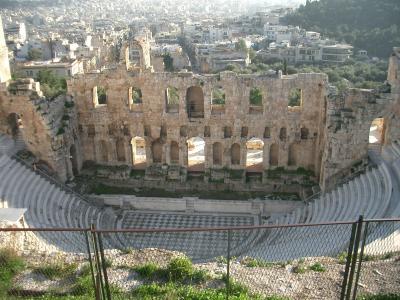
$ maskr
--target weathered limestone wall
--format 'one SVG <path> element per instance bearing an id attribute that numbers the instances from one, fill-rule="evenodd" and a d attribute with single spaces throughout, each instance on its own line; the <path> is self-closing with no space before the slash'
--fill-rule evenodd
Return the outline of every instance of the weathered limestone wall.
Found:
<path id="1" fill-rule="evenodd" d="M 40 85 L 32 79 L 25 79 L 3 84 L 2 83 L 0 94 L 0 132 L 19 138 L 23 139 L 28 150 L 40 160 L 47 163 L 50 168 L 57 173 L 62 180 L 73 177 L 72 164 L 69 151 L 72 144 L 76 141 L 76 149 L 80 151 L 80 147 L 77 132 L 77 127 L 76 115 L 72 108 L 65 108 L 65 101 L 71 102 L 70 97 L 62 96 L 50 101 L 45 99 L 42 95 L 40 89 Z M 79 151 L 77 158 L 77 169 L 80 169 L 82 163 Z M 63 127 L 64 134 L 59 133 L 60 127 Z M 16 119 L 17 125 L 9 121 Z"/>
<path id="2" fill-rule="evenodd" d="M 11 79 L 11 75 L 9 62 L 8 57 L 8 48 L 7 48 L 4 36 L 2 20 L 0 16 L 0 83 L 6 82 Z"/>
<path id="3" fill-rule="evenodd" d="M 162 144 L 162 163 L 170 164 L 169 149 L 172 141 L 177 142 L 179 146 L 179 165 L 187 167 L 187 139 L 198 136 L 205 139 L 205 168 L 233 168 L 244 169 L 246 165 L 246 142 L 253 137 L 261 139 L 264 143 L 264 156 L 263 165 L 266 170 L 269 166 L 271 145 L 276 144 L 279 149 L 278 166 L 293 168 L 302 167 L 312 170 L 319 174 L 323 143 L 320 137 L 325 129 L 325 100 L 327 76 L 323 74 L 302 74 L 280 77 L 267 77 L 248 75 L 237 75 L 231 72 L 224 72 L 219 75 L 201 76 L 190 73 L 133 73 L 122 68 L 99 74 L 88 74 L 76 77 L 69 82 L 68 89 L 75 99 L 81 130 L 82 151 L 85 160 L 92 160 L 102 164 L 132 164 L 131 139 L 137 136 L 145 138 L 146 142 L 147 165 L 151 165 L 153 161 L 152 143 L 157 142 Z M 192 86 L 201 88 L 204 95 L 204 118 L 188 118 L 186 92 Z M 174 112 L 168 112 L 165 94 L 166 89 L 171 86 L 177 87 L 179 96 L 179 108 Z M 222 86 L 226 95 L 226 103 L 223 108 L 218 107 L 217 114 L 211 102 L 212 89 L 216 86 Z M 303 102 L 301 107 L 288 108 L 289 91 L 293 88 L 300 88 L 303 92 Z M 263 96 L 262 107 L 250 107 L 249 96 L 252 87 L 261 89 Z M 128 104 L 128 87 L 141 88 L 143 104 Z M 103 86 L 107 92 L 107 104 L 101 105 L 94 103 L 93 90 L 97 86 Z M 223 148 L 223 164 L 213 166 L 212 147 L 215 142 L 221 143 Z M 240 164 L 236 166 L 231 165 L 231 146 L 236 143 L 240 145 Z M 124 140 L 125 161 L 117 161 L 116 140 Z M 232 137 L 224 138 L 224 127 L 232 128 Z M 289 148 L 293 150 L 293 165 L 288 167 Z M 301 128 L 307 128 L 308 136 L 301 138 Z M 280 138 L 281 128 L 286 128 L 286 138 Z M 265 127 L 270 128 L 270 137 L 264 137 Z M 247 136 L 242 137 L 242 130 L 246 126 L 248 130 Z M 105 147 L 107 153 L 103 156 Z"/>

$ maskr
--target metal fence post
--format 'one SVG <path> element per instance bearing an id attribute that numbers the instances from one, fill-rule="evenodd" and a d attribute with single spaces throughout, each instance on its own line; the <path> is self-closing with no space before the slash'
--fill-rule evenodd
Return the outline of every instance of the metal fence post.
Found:
<path id="1" fill-rule="evenodd" d="M 227 231 L 228 235 L 228 239 L 227 252 L 227 268 L 226 285 L 226 298 L 227 300 L 229 299 L 230 289 L 230 264 L 231 256 L 230 251 L 231 245 L 231 230 L 229 230 Z"/>
<path id="2" fill-rule="evenodd" d="M 95 293 L 96 299 L 96 300 L 100 300 L 100 296 L 96 287 L 96 282 L 94 269 L 92 261 L 91 249 L 89 241 L 88 232 L 89 231 L 85 231 L 85 240 L 87 245 L 88 257 L 92 280 Z"/>
<path id="3" fill-rule="evenodd" d="M 100 251 L 102 268 L 103 270 L 104 281 L 105 285 L 106 295 L 107 300 L 111 300 L 111 294 L 110 290 L 108 277 L 107 270 L 106 262 L 104 253 L 104 249 L 102 240 L 101 233 L 99 232 L 97 232 L 98 239 Z"/>
<path id="4" fill-rule="evenodd" d="M 362 229 L 363 221 L 363 216 L 360 216 L 358 221 L 357 224 L 357 228 L 354 246 L 352 258 L 350 271 L 349 276 L 349 282 L 347 288 L 346 300 L 350 300 L 352 287 L 354 282 L 353 281 L 355 271 L 357 262 L 358 251 L 361 238 Z"/>
<path id="5" fill-rule="evenodd" d="M 359 259 L 356 276 L 354 284 L 353 299 L 355 300 L 357 295 L 357 291 L 358 285 L 361 269 L 364 253 L 366 241 L 368 236 L 368 230 L 369 222 L 365 222 L 365 224 L 363 238 L 361 246 L 360 254 L 359 255 Z"/>
<path id="6" fill-rule="evenodd" d="M 341 293 L 340 299 L 343 300 L 345 299 L 348 282 L 349 269 L 350 269 L 352 255 L 353 253 L 355 236 L 356 234 L 357 224 L 356 222 L 352 224 L 351 237 L 350 235 L 349 245 L 348 249 L 347 254 L 346 264 L 343 279 Z"/>
<path id="7" fill-rule="evenodd" d="M 100 284 L 100 290 L 102 295 L 102 299 L 104 299 L 105 295 L 104 285 L 103 283 L 101 271 L 102 270 L 101 265 L 100 259 L 99 252 L 95 230 L 95 227 L 92 223 L 91 227 L 91 231 L 94 248 L 95 253 L 95 257 L 97 273 L 97 278 Z M 98 285 L 99 284 L 95 285 L 98 286 Z"/>

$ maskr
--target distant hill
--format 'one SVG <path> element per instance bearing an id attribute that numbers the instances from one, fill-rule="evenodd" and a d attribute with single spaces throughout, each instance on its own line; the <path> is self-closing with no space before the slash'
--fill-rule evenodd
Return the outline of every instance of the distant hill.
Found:
<path id="1" fill-rule="evenodd" d="M 306 4 L 300 6 L 298 10 L 286 16 L 283 21 L 285 24 L 298 25 L 308 30 L 314 31 L 318 31 L 330 37 L 353 44 L 358 49 L 364 49 L 368 51 L 370 55 L 381 57 L 388 57 L 391 51 L 394 46 L 400 46 L 400 0 L 328 0 L 312 1 L 308 0 Z"/>

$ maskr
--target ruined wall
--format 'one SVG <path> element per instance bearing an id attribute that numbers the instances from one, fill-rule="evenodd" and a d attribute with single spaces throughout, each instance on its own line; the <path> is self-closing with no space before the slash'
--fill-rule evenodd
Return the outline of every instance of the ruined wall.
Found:
<path id="1" fill-rule="evenodd" d="M 131 139 L 137 136 L 142 137 L 146 140 L 147 166 L 153 165 L 154 143 L 162 144 L 161 164 L 171 164 L 170 147 L 172 142 L 177 142 L 179 146 L 179 165 L 183 167 L 187 166 L 187 139 L 199 136 L 205 140 L 205 168 L 223 168 L 244 169 L 246 165 L 246 142 L 253 137 L 261 139 L 264 143 L 263 165 L 264 169 L 270 168 L 270 149 L 272 145 L 278 148 L 278 166 L 295 169 L 301 166 L 319 173 L 323 142 L 319 137 L 324 135 L 325 123 L 325 100 L 327 76 L 323 74 L 302 74 L 279 77 L 272 77 L 249 75 L 237 75 L 231 72 L 224 72 L 219 75 L 201 76 L 190 73 L 137 73 L 129 72 L 122 68 L 99 74 L 88 74 L 76 77 L 69 82 L 68 89 L 75 99 L 81 132 L 82 150 L 85 160 L 92 160 L 104 165 L 132 164 Z M 204 96 L 203 103 L 202 118 L 188 118 L 187 91 L 192 87 L 200 88 Z M 288 108 L 289 91 L 293 88 L 302 88 L 302 107 Z M 179 105 L 170 111 L 165 96 L 167 87 L 176 87 L 179 95 Z M 211 104 L 212 89 L 216 86 L 221 86 L 224 90 L 226 97 L 225 105 L 215 106 Z M 261 106 L 250 106 L 249 95 L 252 87 L 260 88 L 263 98 Z M 128 90 L 131 86 L 140 88 L 142 95 L 142 103 L 134 104 L 128 102 Z M 97 104 L 93 92 L 96 86 L 104 87 L 107 92 L 107 104 Z M 216 141 L 222 145 L 222 164 L 213 164 L 212 153 L 213 145 Z M 234 144 L 240 145 L 240 164 L 231 165 L 231 149 Z M 117 141 L 120 148 L 121 140 L 124 146 L 125 160 L 117 159 Z M 294 164 L 288 166 L 289 149 L 295 150 Z M 226 137 L 224 133 L 227 126 L 231 129 L 231 136 Z M 308 133 L 301 138 L 301 128 L 306 128 Z M 286 137 L 280 137 L 282 127 L 286 129 Z M 269 127 L 270 134 L 265 136 L 266 127 Z"/>
<path id="2" fill-rule="evenodd" d="M 382 145 L 390 145 L 392 141 L 400 139 L 400 83 L 399 76 L 400 55 L 398 49 L 395 48 L 393 54 L 389 59 L 388 82 L 390 86 L 384 85 L 382 89 L 374 90 L 348 89 L 343 95 L 339 95 L 333 91 L 328 98 L 327 104 L 326 143 L 322 163 L 320 184 L 323 189 L 328 189 L 334 187 L 341 180 L 345 173 L 355 165 L 368 158 L 369 140 L 370 127 L 375 118 L 383 118 L 383 130 Z"/>
<path id="3" fill-rule="evenodd" d="M 66 107 L 65 102 L 72 102 L 72 98 L 65 96 L 60 96 L 55 99 L 49 100 L 43 97 L 40 88 L 40 84 L 31 79 L 23 79 L 2 84 L 0 94 L 0 132 L 7 134 L 17 139 L 23 139 L 28 150 L 32 152 L 38 159 L 44 162 L 54 171 L 58 174 L 61 180 L 73 177 L 72 164 L 69 152 L 75 138 L 77 147 L 80 152 L 80 147 L 77 133 L 77 122 L 73 107 Z M 78 156 L 77 161 L 77 169 L 81 168 L 81 161 Z"/>

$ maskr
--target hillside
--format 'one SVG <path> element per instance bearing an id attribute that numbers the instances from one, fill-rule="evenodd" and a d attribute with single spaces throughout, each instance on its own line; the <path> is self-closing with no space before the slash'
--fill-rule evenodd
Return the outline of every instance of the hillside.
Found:
<path id="1" fill-rule="evenodd" d="M 329 37 L 333 38 L 353 44 L 356 49 L 367 49 L 370 55 L 385 58 L 389 56 L 393 47 L 400 45 L 400 1 L 396 0 L 331 0 L 309 1 L 305 5 L 301 5 L 298 10 L 284 18 L 284 23 L 294 25 L 298 25 L 308 30 L 317 31 L 322 33 Z"/>

